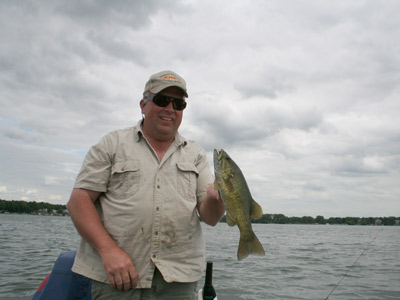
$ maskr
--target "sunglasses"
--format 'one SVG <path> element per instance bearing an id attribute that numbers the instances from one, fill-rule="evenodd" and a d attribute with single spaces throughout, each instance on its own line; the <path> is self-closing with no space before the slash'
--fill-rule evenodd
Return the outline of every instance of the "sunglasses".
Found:
<path id="1" fill-rule="evenodd" d="M 160 95 L 156 95 L 148 97 L 148 99 L 158 106 L 161 107 L 166 107 L 172 102 L 173 109 L 179 111 L 184 110 L 187 104 L 185 100 L 181 98 L 175 98 L 170 96 Z"/>

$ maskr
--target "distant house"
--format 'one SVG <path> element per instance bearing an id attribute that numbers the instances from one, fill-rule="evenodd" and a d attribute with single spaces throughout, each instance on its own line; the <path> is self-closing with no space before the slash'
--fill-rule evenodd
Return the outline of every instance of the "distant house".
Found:
<path id="1" fill-rule="evenodd" d="M 375 225 L 382 225 L 382 220 L 378 219 L 375 220 Z"/>
<path id="2" fill-rule="evenodd" d="M 48 209 L 46 208 L 41 208 L 43 209 L 39 209 L 38 212 L 39 215 L 44 214 L 48 214 Z"/>

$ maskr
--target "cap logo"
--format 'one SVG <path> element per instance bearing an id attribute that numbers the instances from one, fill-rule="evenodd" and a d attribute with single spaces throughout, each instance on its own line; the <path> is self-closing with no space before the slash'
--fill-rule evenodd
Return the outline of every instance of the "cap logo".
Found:
<path id="1" fill-rule="evenodd" d="M 145 86 L 144 94 L 150 92 L 156 94 L 167 88 L 174 86 L 180 88 L 183 92 L 185 97 L 188 97 L 185 80 L 179 75 L 169 70 L 167 70 L 151 75 Z"/>
<path id="2" fill-rule="evenodd" d="M 169 75 L 164 75 L 160 77 L 161 80 L 165 80 L 170 81 L 180 82 L 181 80 L 173 75 L 171 75 L 167 74 Z"/>

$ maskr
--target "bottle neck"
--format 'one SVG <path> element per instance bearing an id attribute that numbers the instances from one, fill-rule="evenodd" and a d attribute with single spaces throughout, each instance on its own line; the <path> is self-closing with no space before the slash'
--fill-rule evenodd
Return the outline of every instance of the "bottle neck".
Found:
<path id="1" fill-rule="evenodd" d="M 212 262 L 207 262 L 206 275 L 205 280 L 205 284 L 207 285 L 211 285 L 212 283 L 212 269 L 213 265 Z"/>

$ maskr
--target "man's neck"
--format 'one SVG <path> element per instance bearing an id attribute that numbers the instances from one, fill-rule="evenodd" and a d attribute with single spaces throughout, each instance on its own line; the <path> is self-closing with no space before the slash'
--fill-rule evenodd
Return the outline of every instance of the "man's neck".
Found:
<path id="1" fill-rule="evenodd" d="M 151 147 L 155 152 L 159 160 L 160 161 L 161 161 L 163 157 L 168 150 L 171 145 L 174 141 L 174 137 L 173 139 L 165 139 L 167 140 L 157 139 L 152 137 L 146 134 L 146 133 L 143 129 L 143 132 L 144 136 Z"/>

